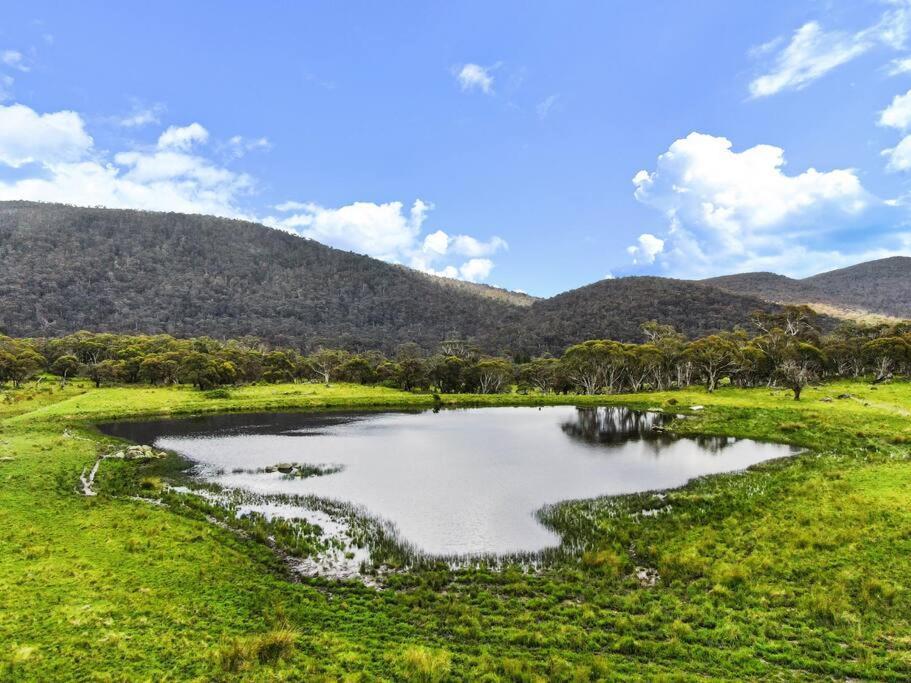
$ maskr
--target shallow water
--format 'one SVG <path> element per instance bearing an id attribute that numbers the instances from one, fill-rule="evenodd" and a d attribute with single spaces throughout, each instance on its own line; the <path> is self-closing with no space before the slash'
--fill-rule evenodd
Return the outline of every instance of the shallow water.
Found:
<path id="1" fill-rule="evenodd" d="M 402 539 L 430 555 L 531 552 L 559 545 L 559 536 L 539 523 L 534 513 L 547 503 L 676 487 L 697 476 L 740 470 L 762 461 L 795 454 L 793 447 L 731 438 L 674 438 L 653 430 L 669 419 L 661 414 L 636 412 L 620 407 L 580 408 L 561 406 L 538 408 L 489 408 L 416 412 L 304 413 L 229 415 L 149 422 L 120 422 L 100 426 L 105 433 L 179 452 L 197 464 L 196 473 L 204 480 L 261 494 L 311 495 L 360 505 L 371 515 L 394 523 Z M 255 470 L 282 463 L 341 466 L 335 473 L 298 479 Z M 271 514 L 306 517 L 312 512 L 286 505 L 274 506 Z"/>

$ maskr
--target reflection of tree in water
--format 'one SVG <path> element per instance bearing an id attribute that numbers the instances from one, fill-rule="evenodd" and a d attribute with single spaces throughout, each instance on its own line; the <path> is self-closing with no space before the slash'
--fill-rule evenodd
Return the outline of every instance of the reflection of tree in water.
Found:
<path id="1" fill-rule="evenodd" d="M 570 437 L 591 444 L 619 444 L 630 441 L 647 441 L 656 452 L 676 439 L 658 429 L 670 423 L 674 417 L 661 413 L 636 411 L 623 407 L 581 407 L 576 409 L 575 420 L 566 422 L 561 425 L 562 431 Z M 731 437 L 697 436 L 692 439 L 702 448 L 714 454 L 737 441 Z"/>
<path id="2" fill-rule="evenodd" d="M 698 435 L 700 436 L 689 437 L 698 444 L 705 450 L 713 454 L 717 454 L 727 447 L 734 444 L 737 440 L 735 437 L 718 436 Z"/>

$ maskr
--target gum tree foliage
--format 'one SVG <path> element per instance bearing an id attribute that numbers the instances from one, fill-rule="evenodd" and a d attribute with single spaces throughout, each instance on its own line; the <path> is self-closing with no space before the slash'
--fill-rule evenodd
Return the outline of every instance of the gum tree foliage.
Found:
<path id="1" fill-rule="evenodd" d="M 780 379 L 782 384 L 793 391 L 795 401 L 799 400 L 803 389 L 812 381 L 818 378 L 819 374 L 826 364 L 825 354 L 819 349 L 810 343 L 796 341 L 787 348 L 786 357 L 776 366 L 776 374 Z"/>
<path id="2" fill-rule="evenodd" d="M 58 357 L 48 368 L 51 373 L 61 377 L 61 384 L 65 386 L 67 377 L 77 373 L 80 366 L 78 359 L 74 355 L 68 354 Z"/>
<path id="3" fill-rule="evenodd" d="M 717 387 L 720 380 L 736 368 L 739 357 L 739 348 L 738 341 L 732 334 L 718 334 L 699 339 L 689 344 L 685 354 L 693 364 L 698 374 L 702 376 L 709 392 L 713 392 Z"/>
<path id="4" fill-rule="evenodd" d="M 349 351 L 325 347 L 306 356 L 299 348 L 274 346 L 253 336 L 224 341 L 208 337 L 181 339 L 166 335 L 123 335 L 82 331 L 62 337 L 18 339 L 0 336 L 0 385 L 20 385 L 46 372 L 68 379 L 78 376 L 90 379 L 98 386 L 117 383 L 158 385 L 184 383 L 200 389 L 257 382 L 350 382 L 385 386 L 420 392 L 543 392 L 599 394 L 624 391 L 667 390 L 701 382 L 712 392 L 725 382 L 738 386 L 778 386 L 790 389 L 798 400 L 807 384 L 830 378 L 870 376 L 876 383 L 911 374 L 911 324 L 843 325 L 823 335 L 804 311 L 798 309 L 776 316 L 758 315 L 753 336 L 741 328 L 688 341 L 669 326 L 652 322 L 642 326 L 646 343 L 634 344 L 597 338 L 570 345 L 560 357 L 484 356 L 472 345 L 451 335 L 430 354 L 414 343 L 401 344 L 390 357 L 379 351 Z"/>

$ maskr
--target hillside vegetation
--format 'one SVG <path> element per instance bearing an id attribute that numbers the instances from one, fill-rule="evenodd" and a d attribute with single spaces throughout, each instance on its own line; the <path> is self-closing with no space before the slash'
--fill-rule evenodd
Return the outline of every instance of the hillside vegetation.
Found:
<path id="1" fill-rule="evenodd" d="M 902 319 L 911 318 L 911 257 L 899 257 L 881 259 L 823 273 L 803 279 L 794 279 L 768 272 L 747 273 L 717 277 L 701 281 L 730 292 L 760 297 L 769 301 L 791 304 L 823 304 L 817 310 L 839 314 L 844 317 L 875 319 L 876 315 Z"/>
<path id="2" fill-rule="evenodd" d="M 448 281 L 247 222 L 202 216 L 84 208 L 22 202 L 0 202 L 0 333 L 18 336 L 56 336 L 81 330 L 190 336 L 206 335 L 221 338 L 255 335 L 275 343 L 309 350 L 321 346 L 391 351 L 404 342 L 415 342 L 428 351 L 450 336 L 470 339 L 484 351 L 523 354 L 560 353 L 570 344 L 586 338 L 611 338 L 623 341 L 641 341 L 640 324 L 653 319 L 670 324 L 689 337 L 748 323 L 751 311 L 775 307 L 748 296 L 734 296 L 703 284 L 657 278 L 641 278 L 604 281 L 544 301 L 482 285 Z"/>
<path id="3" fill-rule="evenodd" d="M 449 289 L 420 274 L 370 258 L 326 247 L 322 244 L 253 223 L 202 216 L 84 208 L 14 202 L 0 204 L 0 330 L 18 335 L 53 336 L 82 329 L 223 337 L 257 335 L 279 344 L 316 346 L 323 343 L 354 348 L 392 348 L 408 340 L 424 345 L 435 344 L 451 330 L 469 330 L 485 342 L 517 313 L 516 307 L 489 298 Z"/>

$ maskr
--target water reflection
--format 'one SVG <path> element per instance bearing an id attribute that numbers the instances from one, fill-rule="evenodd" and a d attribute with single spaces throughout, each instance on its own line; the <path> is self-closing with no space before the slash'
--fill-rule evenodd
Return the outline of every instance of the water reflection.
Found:
<path id="1" fill-rule="evenodd" d="M 560 426 L 563 432 L 572 438 L 588 443 L 599 444 L 616 444 L 639 439 L 662 439 L 662 434 L 658 430 L 671 422 L 674 417 L 662 413 L 634 411 L 623 407 L 578 407 L 573 420 L 565 422 Z"/>
<path id="2" fill-rule="evenodd" d="M 664 430 L 676 416 L 658 412 L 634 411 L 621 406 L 609 406 L 607 407 L 578 407 L 572 419 L 561 424 L 562 431 L 571 438 L 586 443 L 596 445 L 615 445 L 633 441 L 646 441 L 656 454 L 663 448 L 674 443 L 678 439 Z M 700 435 L 689 438 L 703 449 L 713 454 L 718 454 L 724 449 L 736 443 L 737 439 L 732 437 Z"/>
<path id="3" fill-rule="evenodd" d="M 300 413 L 208 416 L 204 418 L 103 424 L 105 433 L 177 451 L 193 461 L 200 478 L 208 482 L 278 500 L 314 498 L 357 506 L 375 517 L 394 524 L 401 538 L 431 555 L 532 552 L 559 544 L 557 534 L 540 524 L 534 513 L 543 506 L 562 501 L 677 487 L 698 476 L 742 469 L 761 461 L 793 454 L 790 447 L 714 437 L 677 438 L 661 431 L 669 417 L 617 407 L 581 408 L 561 406 L 541 408 L 494 408 L 409 412 Z M 325 476 L 290 477 L 275 469 L 279 463 L 327 467 Z M 288 505 L 280 509 L 304 518 L 307 510 Z"/>

